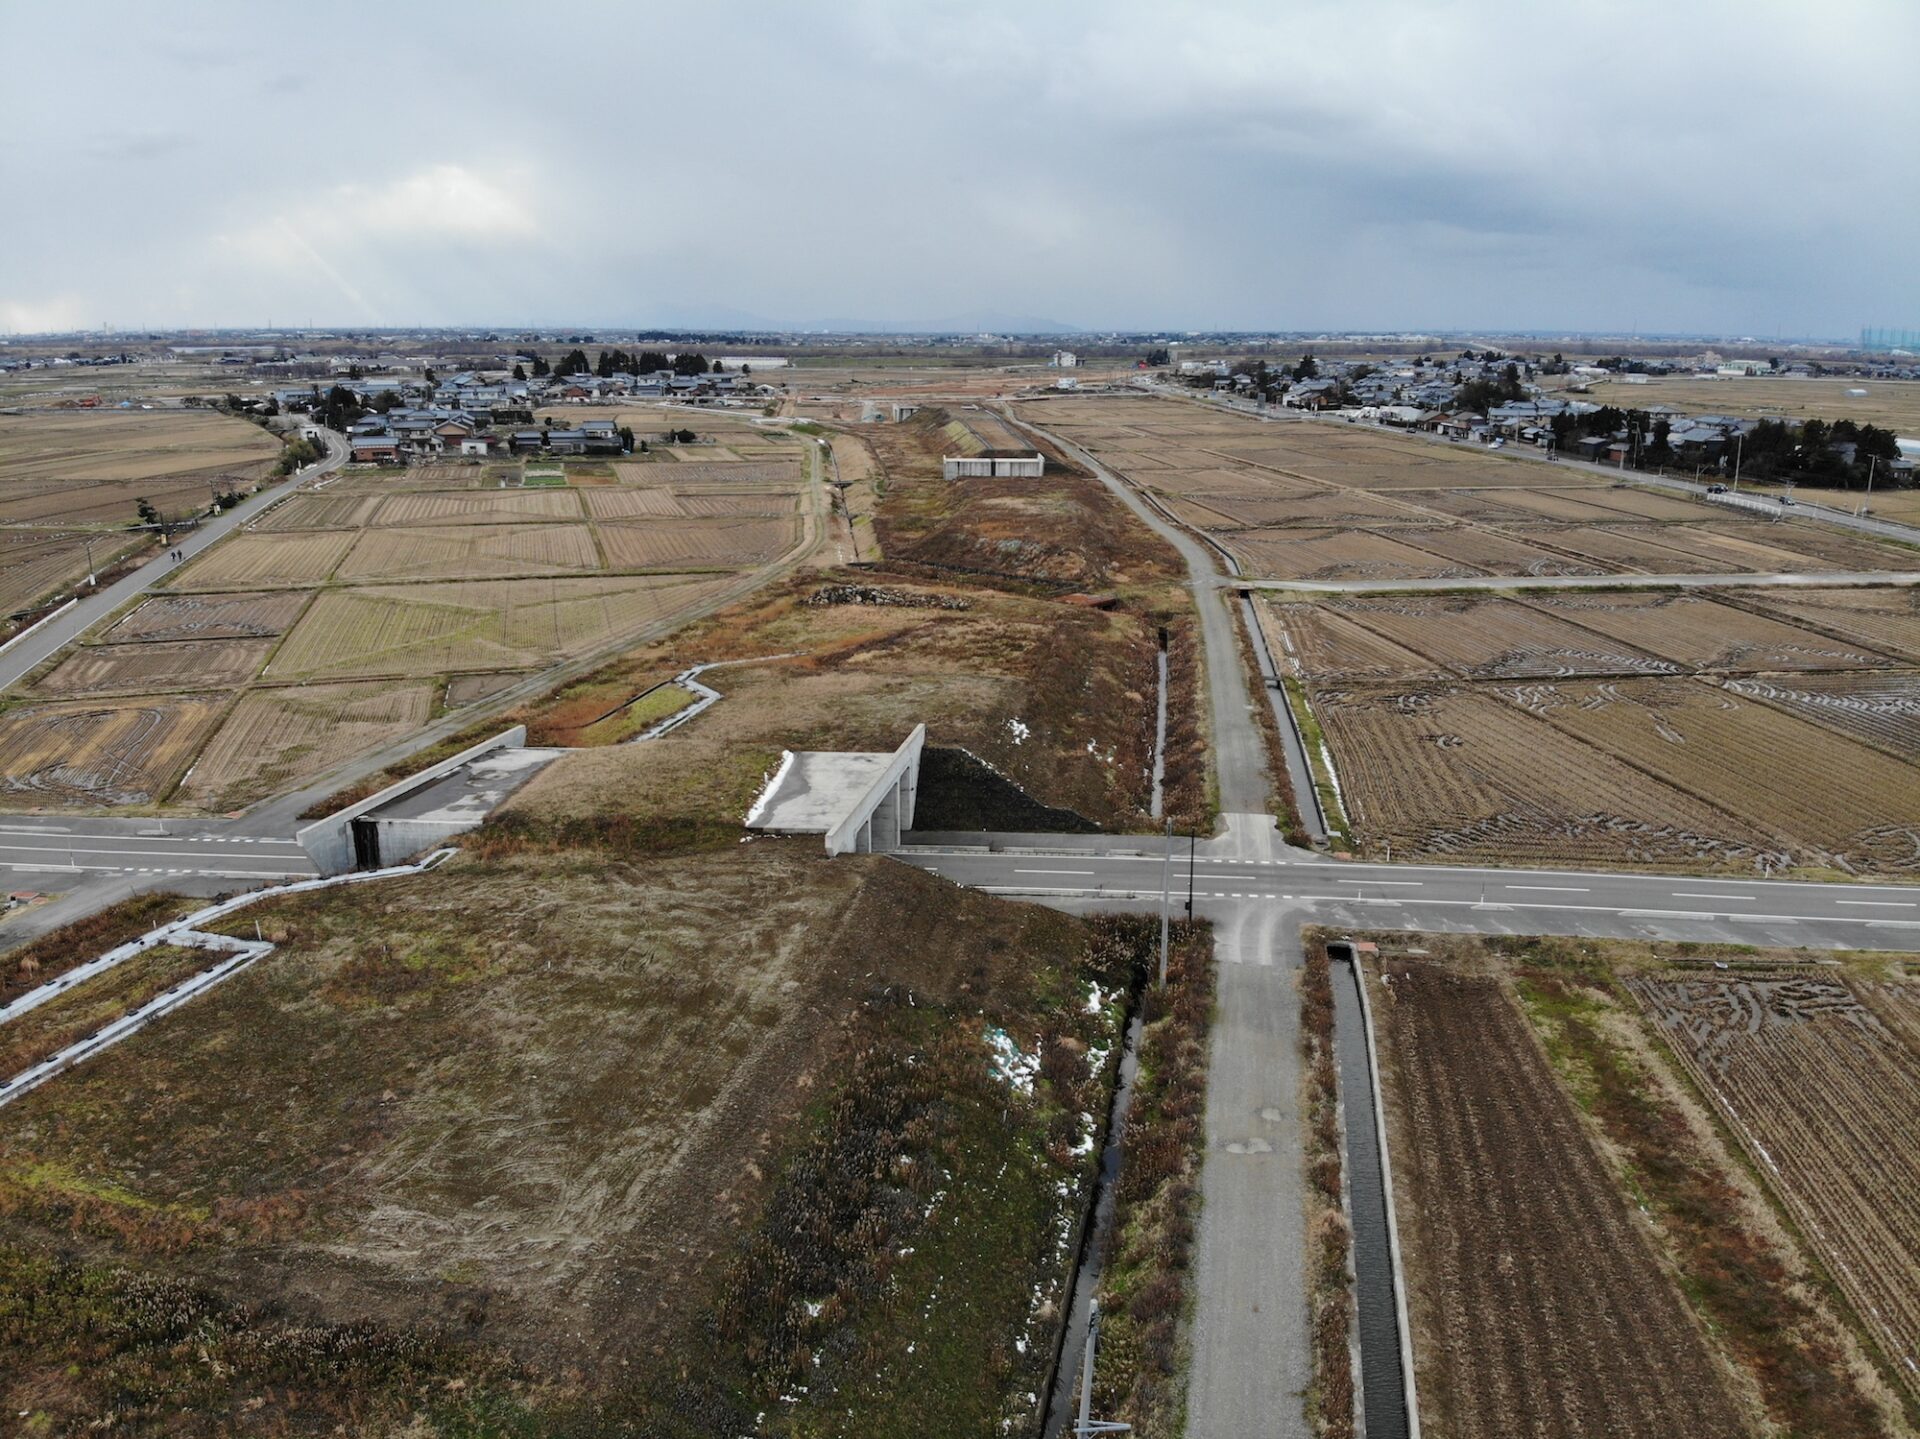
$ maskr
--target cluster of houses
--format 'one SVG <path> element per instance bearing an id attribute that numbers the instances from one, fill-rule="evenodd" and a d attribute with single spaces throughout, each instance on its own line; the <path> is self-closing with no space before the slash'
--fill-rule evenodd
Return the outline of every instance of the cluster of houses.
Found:
<path id="1" fill-rule="evenodd" d="M 1525 398 L 1494 404 L 1484 414 L 1457 407 L 1459 388 L 1474 381 L 1502 381 L 1509 365 L 1521 363 L 1507 357 L 1427 363 L 1322 361 L 1314 377 L 1293 380 L 1279 400 L 1281 407 L 1338 411 L 1355 419 L 1487 444 L 1512 442 L 1556 449 L 1553 421 L 1561 415 L 1577 417 L 1598 412 L 1603 406 L 1580 397 L 1581 389 L 1549 394 L 1527 385 Z M 1761 421 L 1757 417 L 1690 413 L 1672 406 L 1614 399 L 1614 407 L 1644 414 L 1646 430 L 1638 434 L 1577 435 L 1565 443 L 1566 454 L 1607 463 L 1626 464 L 1649 443 L 1652 427 L 1664 420 L 1674 465 L 1712 467 L 1732 460 L 1742 435 L 1751 434 Z M 1215 392 L 1258 393 L 1257 380 L 1244 373 L 1232 373 L 1224 363 L 1187 363 L 1179 368 L 1190 375 L 1212 373 Z M 1914 472 L 1909 458 L 1894 463 L 1895 479 Z M 1578 379 L 1584 371 L 1603 376 L 1613 372 L 1583 365 L 1570 371 Z M 1790 373 L 1745 366 L 1722 373 Z M 1700 372 L 1701 366 L 1678 366 L 1678 370 Z"/>
<path id="2" fill-rule="evenodd" d="M 480 458 L 495 454 L 608 455 L 622 453 L 627 442 L 614 420 L 587 420 L 574 425 L 533 425 L 536 409 L 570 403 L 651 398 L 710 404 L 741 391 L 741 378 L 730 374 L 573 376 L 510 380 L 460 373 L 443 380 L 410 377 L 350 378 L 335 381 L 369 410 L 348 429 L 351 458 L 356 463 L 393 465 L 450 456 Z M 302 413 L 314 409 L 325 392 L 313 386 L 272 391 L 273 399 L 283 413 Z"/>
<path id="3" fill-rule="evenodd" d="M 488 422 L 469 412 L 440 408 L 416 409 L 396 408 L 386 414 L 369 413 L 352 424 L 348 437 L 352 462 L 392 465 L 452 456 L 482 459 L 493 454 L 615 455 L 625 452 L 627 439 L 612 419 L 590 419 L 571 427 L 528 426 L 495 432 Z"/>

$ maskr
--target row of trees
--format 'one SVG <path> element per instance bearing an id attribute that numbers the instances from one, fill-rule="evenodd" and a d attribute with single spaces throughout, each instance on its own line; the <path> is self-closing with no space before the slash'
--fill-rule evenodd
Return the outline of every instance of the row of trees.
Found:
<path id="1" fill-rule="evenodd" d="M 670 357 L 663 352 L 648 350 L 632 353 L 619 349 L 602 350 L 596 361 L 590 361 L 583 349 L 573 349 L 550 369 L 552 374 L 560 378 L 591 373 L 606 379 L 617 373 L 646 374 L 669 371 L 681 377 L 723 372 L 723 365 L 717 358 L 711 361 L 698 352 L 686 352 Z M 534 376 L 540 376 L 549 372 L 543 361 L 534 356 Z M 517 369 L 515 378 L 526 378 Z"/>

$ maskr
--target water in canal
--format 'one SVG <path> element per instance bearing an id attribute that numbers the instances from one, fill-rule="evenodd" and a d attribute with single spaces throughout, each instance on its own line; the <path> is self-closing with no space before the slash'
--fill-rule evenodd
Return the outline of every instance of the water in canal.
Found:
<path id="1" fill-rule="evenodd" d="M 1381 1156 L 1363 1015 L 1357 987 L 1360 981 L 1357 963 L 1339 963 L 1337 945 L 1331 981 L 1335 1010 L 1335 1049 L 1344 1108 L 1347 1150 L 1365 1439 L 1406 1439 L 1409 1430 Z"/>

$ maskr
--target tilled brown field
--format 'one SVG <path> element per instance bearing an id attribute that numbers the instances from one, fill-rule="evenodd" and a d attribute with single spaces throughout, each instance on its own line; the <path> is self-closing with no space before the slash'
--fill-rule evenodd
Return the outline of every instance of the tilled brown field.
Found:
<path id="1" fill-rule="evenodd" d="M 306 592 L 271 592 L 207 595 L 162 593 L 151 598 L 108 631 L 106 637 L 113 642 L 194 640 L 270 636 L 284 632 L 298 617 L 310 597 Z"/>
<path id="2" fill-rule="evenodd" d="M 1435 1439 L 1588 1439 L 1592 1436 L 1724 1439 L 1751 1433 L 1721 1368 L 1521 1017 L 1499 980 L 1423 964 L 1386 964 L 1377 1010 L 1424 1431 Z"/>
<path id="3" fill-rule="evenodd" d="M 150 700 L 22 706 L 0 714 L 0 795 L 19 805 L 142 805 L 161 799 L 205 737 L 219 713 L 225 696 L 198 695 Z"/>
<path id="4" fill-rule="evenodd" d="M 52 697 L 117 694 L 139 694 L 165 690 L 239 686 L 258 673 L 272 646 L 272 640 L 252 638 L 83 646 L 36 684 L 37 692 Z"/>
<path id="5" fill-rule="evenodd" d="M 1914 986 L 1806 971 L 1762 978 L 1691 973 L 1629 978 L 1627 986 L 1688 1067 L 1800 1226 L 1891 1362 L 1889 1367 L 1913 1395 L 1920 1393 L 1920 1287 L 1915 1281 L 1920 1252 L 1920 1059 L 1912 1046 L 1920 1011 Z"/>
<path id="6" fill-rule="evenodd" d="M 1870 645 L 1841 632 L 1851 616 L 1858 631 L 1895 631 L 1908 615 L 1901 592 L 1847 605 L 1840 591 L 1809 591 L 1787 600 L 1810 618 L 1760 612 L 1761 590 L 1728 595 L 1660 591 L 1493 595 L 1371 594 L 1269 603 L 1267 624 L 1278 661 L 1301 682 L 1314 718 L 1327 738 L 1356 842 L 1369 852 L 1559 863 L 1581 861 L 1914 873 L 1920 864 L 1920 786 L 1912 762 L 1920 752 L 1920 677 L 1890 644 Z"/>

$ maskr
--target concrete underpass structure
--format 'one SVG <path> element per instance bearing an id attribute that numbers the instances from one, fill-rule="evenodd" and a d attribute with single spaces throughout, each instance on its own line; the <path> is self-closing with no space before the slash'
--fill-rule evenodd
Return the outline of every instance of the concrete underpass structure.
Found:
<path id="1" fill-rule="evenodd" d="M 457 834 L 475 829 L 502 802 L 563 750 L 525 747 L 526 727 L 518 725 L 296 831 L 296 840 L 323 876 L 385 868 Z"/>
<path id="2" fill-rule="evenodd" d="M 788 752 L 745 818 L 746 827 L 755 831 L 823 835 L 828 856 L 898 850 L 903 832 L 912 828 L 921 759 L 926 731 L 923 723 L 894 752 Z"/>

